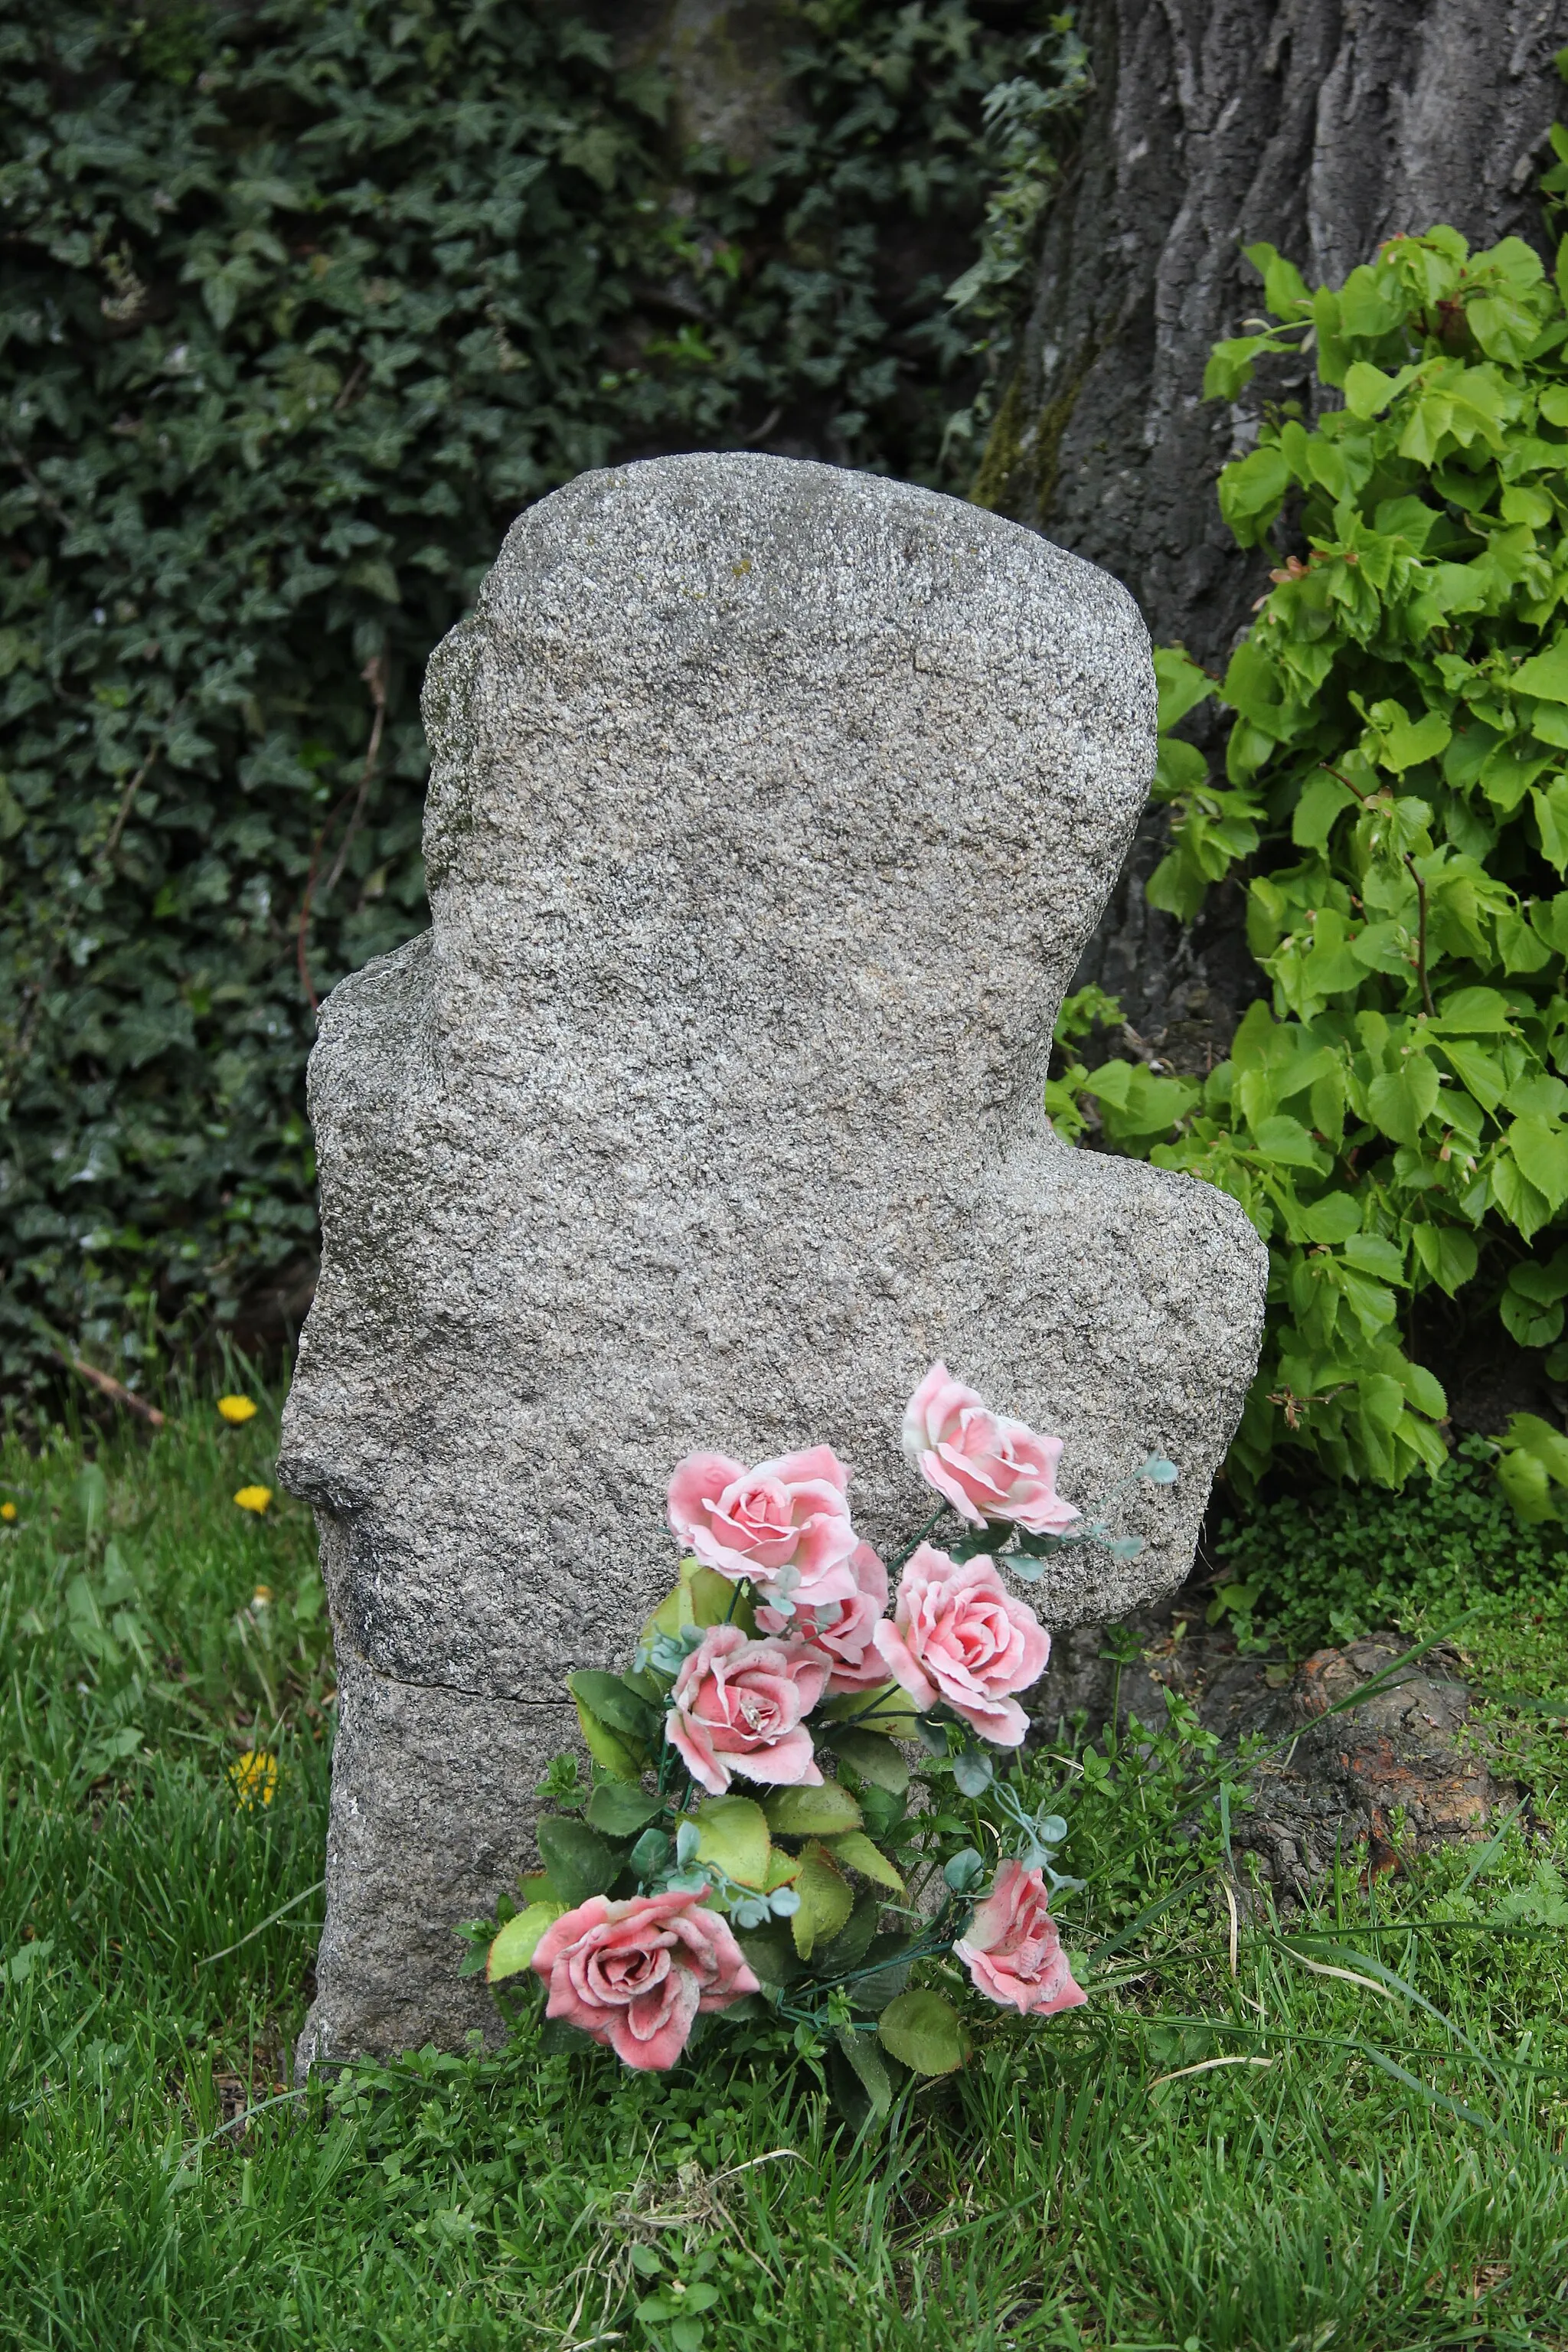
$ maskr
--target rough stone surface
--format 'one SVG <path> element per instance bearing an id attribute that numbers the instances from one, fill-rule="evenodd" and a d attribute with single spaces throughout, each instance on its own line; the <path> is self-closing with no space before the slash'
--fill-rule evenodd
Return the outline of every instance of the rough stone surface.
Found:
<path id="1" fill-rule="evenodd" d="M 1153 760 L 1152 665 L 1135 608 L 1113 581 L 1013 524 L 918 488 L 769 457 L 677 457 L 584 477 L 519 520 L 468 619 L 433 656 L 424 706 L 434 761 L 426 830 L 432 930 L 342 984 L 324 1008 L 310 1081 L 321 1178 L 323 1267 L 285 1418 L 280 1475 L 318 1509 L 344 1689 L 329 1855 L 329 1918 L 306 2053 L 344 2054 L 486 2022 L 486 1996 L 452 1979 L 451 1921 L 489 1909 L 526 1856 L 536 1769 L 557 1744 L 563 1672 L 622 1660 L 675 1565 L 661 1511 L 669 1468 L 699 1444 L 752 1459 L 826 1439 L 854 1466 L 857 1522 L 885 1544 L 925 1517 L 923 1490 L 896 1452 L 900 1406 L 935 1356 L 1005 1407 L 1066 1437 L 1065 1491 L 1091 1500 L 1156 1449 L 1182 1465 L 1175 1489 L 1137 1488 L 1124 1518 L 1149 1544 L 1133 1564 L 1071 1553 L 1037 1591 L 1047 1622 L 1109 1619 L 1179 1581 L 1257 1358 L 1267 1258 L 1236 1204 L 1185 1177 L 1062 1147 L 1040 1096 L 1055 1009 L 1131 835 Z"/>

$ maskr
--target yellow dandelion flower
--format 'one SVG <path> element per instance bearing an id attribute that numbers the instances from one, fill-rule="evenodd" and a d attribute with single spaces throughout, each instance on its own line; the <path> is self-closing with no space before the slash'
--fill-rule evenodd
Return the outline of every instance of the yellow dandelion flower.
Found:
<path id="1" fill-rule="evenodd" d="M 259 1802 L 264 1806 L 271 1804 L 278 1785 L 279 1770 L 276 1757 L 266 1751 L 246 1751 L 228 1769 L 228 1775 L 240 1803 L 248 1809 Z"/>
<path id="2" fill-rule="evenodd" d="M 272 1588 L 265 1583 L 258 1583 L 253 1591 L 252 1608 L 264 1608 L 270 1604 L 274 1597 Z"/>
<path id="3" fill-rule="evenodd" d="M 234 1394 L 222 1397 L 217 1401 L 217 1410 L 226 1423 L 236 1425 L 243 1424 L 255 1416 L 258 1409 L 255 1402 L 245 1395 Z"/>
<path id="4" fill-rule="evenodd" d="M 271 1501 L 273 1490 L 263 1485 L 251 1485 L 240 1488 L 233 1497 L 235 1503 L 243 1509 L 259 1516 L 265 1514 Z"/>
<path id="5" fill-rule="evenodd" d="M 0 1504 L 0 1520 L 9 1523 L 16 1520 L 18 1512 L 16 1504 L 10 1499 Z"/>

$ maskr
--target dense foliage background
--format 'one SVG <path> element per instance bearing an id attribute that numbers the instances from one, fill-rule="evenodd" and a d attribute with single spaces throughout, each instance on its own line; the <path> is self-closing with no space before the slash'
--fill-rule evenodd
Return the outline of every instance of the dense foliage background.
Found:
<path id="1" fill-rule="evenodd" d="M 75 1352 L 142 1385 L 171 1346 L 296 1317 L 309 1294 L 315 1208 L 301 1083 L 315 1002 L 340 975 L 422 927 L 420 677 L 429 648 L 463 609 L 516 510 L 588 466 L 686 446 L 761 446 L 956 486 L 984 417 L 1012 291 L 1052 166 L 1049 127 L 1083 79 L 1067 19 L 992 31 L 967 0 L 806 0 L 788 66 L 796 120 L 755 164 L 679 150 L 667 131 L 670 91 L 654 71 L 618 71 L 608 42 L 574 14 L 507 0 L 174 0 L 143 12 L 3 0 L 0 23 L 0 1381 L 15 1399 Z"/>
<path id="2" fill-rule="evenodd" d="M 1050 1090 L 1059 1124 L 1213 1181 L 1240 1199 L 1271 1244 L 1270 1307 L 1263 1362 L 1230 1461 L 1246 1492 L 1281 1451 L 1334 1474 L 1392 1485 L 1445 1462 L 1446 1379 L 1471 1355 L 1512 1349 L 1513 1413 L 1501 1431 L 1504 1489 L 1527 1520 L 1568 1516 L 1568 1442 L 1561 1431 L 1568 1255 L 1560 1236 L 1568 1188 L 1568 243 L 1552 275 L 1520 239 L 1473 255 L 1453 229 L 1393 239 L 1339 288 L 1311 292 L 1271 247 L 1253 248 L 1274 326 L 1217 347 L 1205 389 L 1232 400 L 1260 359 L 1310 339 L 1315 369 L 1332 401 L 1312 419 L 1293 401 L 1267 412 L 1255 446 L 1220 476 L 1220 505 L 1240 544 L 1271 550 L 1269 584 L 1220 679 L 1171 648 L 1157 656 L 1165 730 L 1156 794 L 1172 809 L 1173 847 L 1148 884 L 1151 901 L 1190 921 L 1214 886 L 1244 882 L 1248 940 L 1264 985 L 1222 1058 L 1202 1076 L 1113 1056 L 1093 1071 L 1074 1061 Z M 1177 728 L 1212 695 L 1225 709 L 1223 776 Z"/>

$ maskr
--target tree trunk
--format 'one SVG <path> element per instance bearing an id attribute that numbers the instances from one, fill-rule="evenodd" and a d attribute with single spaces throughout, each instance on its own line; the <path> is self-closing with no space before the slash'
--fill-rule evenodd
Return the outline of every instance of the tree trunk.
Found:
<path id="1" fill-rule="evenodd" d="M 1268 559 L 1239 553 L 1219 519 L 1214 484 L 1221 466 L 1251 440 L 1261 399 L 1312 395 L 1286 362 L 1233 407 L 1200 398 L 1208 349 L 1259 310 L 1261 289 L 1241 247 L 1266 239 L 1298 264 L 1310 285 L 1340 280 L 1390 235 L 1448 221 L 1479 247 L 1515 233 L 1547 249 L 1536 186 L 1562 92 L 1552 54 L 1568 40 L 1568 0 L 1089 0 L 1081 14 L 1096 78 L 1079 155 L 1049 220 L 1021 365 L 987 452 L 976 496 L 1110 570 L 1138 596 L 1156 642 L 1182 641 L 1205 665 L 1219 666 L 1248 618 Z M 1118 993 L 1138 1032 L 1178 1066 L 1202 1069 L 1260 984 L 1240 936 L 1240 888 L 1220 891 L 1189 934 L 1146 907 L 1142 886 L 1160 853 L 1160 822 L 1147 821 L 1081 972 Z"/>

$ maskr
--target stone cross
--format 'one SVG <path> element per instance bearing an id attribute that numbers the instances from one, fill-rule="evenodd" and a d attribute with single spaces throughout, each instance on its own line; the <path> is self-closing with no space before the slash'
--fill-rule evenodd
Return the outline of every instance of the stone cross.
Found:
<path id="1" fill-rule="evenodd" d="M 923 489 L 812 464 L 739 453 L 666 458 L 584 476 L 516 521 L 476 605 L 432 656 L 423 702 L 433 761 L 425 833 L 432 929 L 342 982 L 322 1009 L 310 1089 L 321 1172 L 323 1265 L 284 1420 L 280 1476 L 318 1511 L 341 1688 L 318 2000 L 301 2047 L 307 2059 L 452 2041 L 495 2020 L 482 1986 L 459 1977 L 456 1922 L 488 1912 L 527 1863 L 542 1767 L 575 1730 L 562 1676 L 574 1665 L 623 1664 L 677 1567 L 663 1504 L 672 1465 L 700 1446 L 751 1461 L 825 1441 L 848 1461 L 860 1532 L 893 1548 L 925 1518 L 930 1498 L 897 1448 L 901 1405 L 937 1357 L 1004 1412 L 1066 1437 L 1062 1491 L 1091 1501 L 1155 1450 L 1181 1465 L 1174 1488 L 1137 1488 L 1124 1523 L 1149 1541 L 1133 1562 L 1069 1549 L 1030 1595 L 1047 1625 L 1110 1619 L 1179 1582 L 1257 1360 L 1267 1254 L 1233 1201 L 1188 1177 L 1060 1144 L 1042 1108 L 1054 1015 L 1131 837 L 1155 759 L 1148 641 L 1131 600 L 1111 578 L 1006 520 Z"/>

